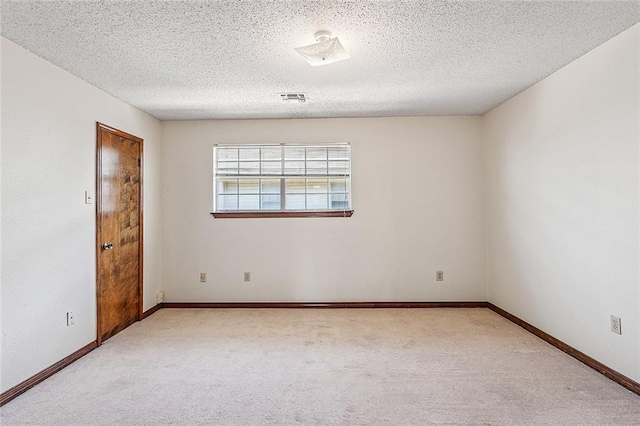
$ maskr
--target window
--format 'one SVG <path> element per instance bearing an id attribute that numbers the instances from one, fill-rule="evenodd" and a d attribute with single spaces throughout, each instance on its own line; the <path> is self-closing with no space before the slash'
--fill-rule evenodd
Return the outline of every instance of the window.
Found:
<path id="1" fill-rule="evenodd" d="M 215 145 L 214 150 L 214 217 L 221 217 L 340 216 L 351 216 L 350 189 L 350 175 L 351 157 L 350 144 L 303 145 L 282 145 Z"/>

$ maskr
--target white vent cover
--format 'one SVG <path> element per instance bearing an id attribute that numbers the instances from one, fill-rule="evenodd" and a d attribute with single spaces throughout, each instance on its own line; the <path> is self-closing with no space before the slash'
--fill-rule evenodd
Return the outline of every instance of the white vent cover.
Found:
<path id="1" fill-rule="evenodd" d="M 308 98 L 307 97 L 305 93 L 280 93 L 281 99 L 286 102 L 291 102 L 306 103 Z"/>

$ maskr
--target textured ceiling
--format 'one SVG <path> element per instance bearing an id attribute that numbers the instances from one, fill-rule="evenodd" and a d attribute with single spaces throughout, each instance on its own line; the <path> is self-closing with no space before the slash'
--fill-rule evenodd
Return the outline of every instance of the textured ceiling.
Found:
<path id="1" fill-rule="evenodd" d="M 2 0 L 2 35 L 29 50 L 124 101 L 160 119 L 217 119 L 482 114 L 640 21 L 639 1 L 188 1 L 58 1 Z M 312 67 L 293 49 L 314 42 L 313 33 L 327 29 L 340 39 L 352 59 L 324 66 Z M 305 92 L 309 100 L 306 104 L 282 102 L 281 92 Z"/>

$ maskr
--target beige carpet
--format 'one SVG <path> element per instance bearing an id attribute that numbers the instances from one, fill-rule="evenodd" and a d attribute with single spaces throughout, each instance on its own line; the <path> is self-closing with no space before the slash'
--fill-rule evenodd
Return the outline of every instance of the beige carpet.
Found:
<path id="1" fill-rule="evenodd" d="M 487 309 L 219 310 L 186 310 L 164 309 L 109 340 L 106 344 L 1 408 L 2 425 L 166 425 L 422 425 L 426 424 L 483 425 L 543 424 L 554 425 L 640 425 L 640 398 Z"/>

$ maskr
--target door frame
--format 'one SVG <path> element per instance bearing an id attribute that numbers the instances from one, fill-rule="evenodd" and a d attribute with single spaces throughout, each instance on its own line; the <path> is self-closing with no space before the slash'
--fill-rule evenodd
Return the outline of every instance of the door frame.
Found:
<path id="1" fill-rule="evenodd" d="M 139 215 L 138 219 L 139 231 L 138 251 L 139 255 L 138 264 L 138 312 L 136 317 L 136 321 L 141 321 L 143 314 L 143 231 L 143 199 L 144 188 L 143 181 L 144 171 L 143 167 L 144 163 L 143 159 L 144 151 L 143 139 L 99 122 L 96 122 L 96 194 L 95 198 L 96 202 L 96 304 L 97 326 L 97 346 L 102 345 L 102 338 L 100 318 L 101 308 L 101 301 L 100 290 L 101 286 L 100 277 L 100 259 L 102 239 L 100 223 L 101 225 L 102 195 L 101 187 L 102 182 L 101 178 L 102 174 L 102 135 L 101 131 L 106 131 L 120 137 L 134 141 L 139 143 L 139 181 L 140 185 L 139 198 Z"/>

